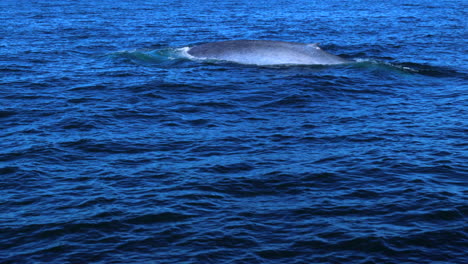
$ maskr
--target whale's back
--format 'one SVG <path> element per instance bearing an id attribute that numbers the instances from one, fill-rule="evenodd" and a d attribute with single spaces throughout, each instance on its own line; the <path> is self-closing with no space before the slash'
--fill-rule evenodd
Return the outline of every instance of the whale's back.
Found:
<path id="1" fill-rule="evenodd" d="M 316 44 L 309 44 L 289 42 L 257 40 L 234 40 L 232 41 L 226 41 L 202 44 L 190 48 L 188 52 L 192 56 L 203 59 L 221 60 L 247 64 L 267 65 L 284 64 L 336 64 L 348 62 L 339 57 L 324 51 Z"/>

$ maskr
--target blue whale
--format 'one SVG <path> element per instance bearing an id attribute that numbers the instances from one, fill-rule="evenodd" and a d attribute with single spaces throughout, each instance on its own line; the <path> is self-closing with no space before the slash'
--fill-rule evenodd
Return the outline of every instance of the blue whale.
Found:
<path id="1" fill-rule="evenodd" d="M 225 41 L 209 43 L 193 46 L 188 49 L 188 54 L 198 59 L 217 60 L 246 64 L 263 65 L 282 65 L 286 64 L 299 65 L 325 65 L 349 63 L 350 61 L 329 53 L 320 48 L 317 43 L 310 44 L 304 43 L 262 40 L 233 40 L 229 41 Z"/>

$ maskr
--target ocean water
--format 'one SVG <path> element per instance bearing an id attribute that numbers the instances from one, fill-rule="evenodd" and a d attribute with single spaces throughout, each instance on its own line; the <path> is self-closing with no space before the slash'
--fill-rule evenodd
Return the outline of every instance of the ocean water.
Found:
<path id="1" fill-rule="evenodd" d="M 430 1 L 335 1 L 191 1 L 159 0 L 49 1 L 1 0 L 0 13 L 0 263 L 410 263 L 468 263 L 468 153 L 467 2 L 452 0 Z M 327 51 L 353 61 L 349 64 L 329 66 L 256 66 L 217 61 L 205 62 L 185 57 L 181 48 L 208 42 L 236 39 L 253 39 L 319 43 Z"/>

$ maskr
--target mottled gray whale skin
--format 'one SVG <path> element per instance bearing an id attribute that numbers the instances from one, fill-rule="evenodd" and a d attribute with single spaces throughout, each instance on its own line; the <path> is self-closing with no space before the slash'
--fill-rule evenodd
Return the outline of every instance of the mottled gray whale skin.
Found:
<path id="1" fill-rule="evenodd" d="M 258 40 L 234 40 L 227 41 L 208 43 L 190 47 L 187 54 L 200 59 L 219 60 L 244 64 L 267 65 L 282 65 L 286 64 L 307 65 L 325 65 L 349 63 L 349 61 L 327 52 L 321 49 L 317 43 L 310 44 L 278 41 Z"/>

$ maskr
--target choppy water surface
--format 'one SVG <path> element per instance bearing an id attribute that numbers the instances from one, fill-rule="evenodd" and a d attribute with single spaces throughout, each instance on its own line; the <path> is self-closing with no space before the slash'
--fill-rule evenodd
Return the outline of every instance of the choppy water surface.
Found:
<path id="1" fill-rule="evenodd" d="M 0 248 L 1 263 L 467 263 L 467 224 L 468 126 L 466 2 L 462 1 L 268 1 L 224 1 L 202 4 L 197 1 L 0 1 Z M 311 43 L 319 42 L 324 49 L 356 63 L 332 66 L 259 66 L 191 60 L 181 55 L 180 49 L 194 44 L 232 39 L 265 39 Z"/>

